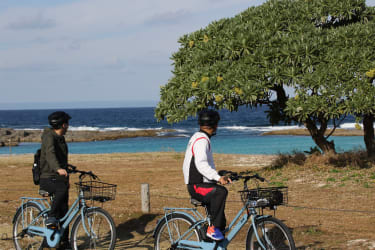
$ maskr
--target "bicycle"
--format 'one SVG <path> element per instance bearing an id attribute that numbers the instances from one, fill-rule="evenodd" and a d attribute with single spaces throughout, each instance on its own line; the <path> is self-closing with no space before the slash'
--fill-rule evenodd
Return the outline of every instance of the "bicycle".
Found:
<path id="1" fill-rule="evenodd" d="M 79 173 L 79 182 L 75 183 L 77 188 L 78 193 L 77 198 L 64 217 L 59 220 L 59 225 L 57 229 L 51 229 L 46 227 L 44 222 L 47 217 L 50 210 L 50 205 L 47 199 L 48 196 L 52 202 L 53 196 L 42 190 L 38 192 L 44 198 L 25 197 L 21 197 L 22 203 L 17 210 L 13 220 L 13 240 L 16 249 L 43 249 L 43 247 L 56 247 L 60 241 L 61 237 L 70 224 L 74 223 L 71 229 L 70 238 L 72 249 L 114 249 L 116 240 L 116 230 L 114 222 L 112 218 L 108 212 L 100 207 L 89 206 L 87 201 L 96 202 L 105 202 L 115 199 L 117 185 L 101 182 L 97 176 L 90 171 L 81 171 L 72 165 L 68 165 L 68 174 Z M 89 181 L 84 181 L 85 177 L 89 177 Z"/>
<path id="2" fill-rule="evenodd" d="M 280 187 L 260 188 L 259 181 L 263 182 L 266 180 L 257 174 L 253 175 L 249 175 L 228 171 L 220 171 L 218 174 L 227 176 L 233 181 L 243 180 L 243 190 L 239 191 L 242 201 L 244 205 L 223 233 L 228 235 L 221 241 L 213 241 L 206 236 L 207 227 L 211 225 L 207 207 L 197 200 L 191 199 L 191 202 L 196 208 L 164 208 L 164 216 L 158 222 L 153 234 L 154 238 L 154 250 L 171 249 L 216 249 L 221 250 L 226 249 L 229 244 L 250 218 L 251 224 L 248 230 L 246 241 L 246 250 L 265 249 L 279 250 L 286 249 L 292 250 L 296 249 L 295 245 L 291 232 L 284 223 L 272 216 L 263 214 L 263 209 L 268 208 L 275 210 L 277 206 L 286 204 L 288 200 L 287 191 L 288 187 Z M 254 180 L 256 184 L 256 189 L 249 189 L 246 183 L 250 180 Z M 197 209 L 197 206 L 204 206 L 206 213 L 205 218 Z"/>

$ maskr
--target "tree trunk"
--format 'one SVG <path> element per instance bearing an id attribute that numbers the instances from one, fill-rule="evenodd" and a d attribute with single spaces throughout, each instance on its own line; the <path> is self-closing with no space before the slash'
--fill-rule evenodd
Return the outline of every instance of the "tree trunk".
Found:
<path id="1" fill-rule="evenodd" d="M 332 141 L 328 141 L 324 135 L 327 129 L 327 122 L 325 119 L 320 121 L 320 128 L 318 129 L 316 125 L 316 121 L 314 121 L 310 118 L 309 118 L 305 121 L 305 125 L 309 132 L 312 138 L 318 147 L 325 153 L 331 152 L 336 153 L 335 148 L 334 142 Z"/>
<path id="2" fill-rule="evenodd" d="M 278 124 L 282 121 L 286 123 L 286 124 L 291 122 L 291 118 L 290 118 L 286 115 L 284 110 L 286 107 L 286 102 L 288 101 L 288 97 L 283 86 L 275 84 L 271 89 L 272 90 L 276 92 L 276 100 L 270 102 L 268 105 L 270 109 L 265 113 L 268 113 L 268 118 L 271 124 L 274 125 Z"/>
<path id="3" fill-rule="evenodd" d="M 286 107 L 286 102 L 288 101 L 288 97 L 284 88 L 283 85 L 278 85 L 276 83 L 272 89 L 277 92 L 277 101 L 279 105 L 279 106 L 283 111 Z"/>
<path id="4" fill-rule="evenodd" d="M 368 115 L 364 115 L 363 119 L 364 133 L 364 140 L 366 147 L 368 157 L 374 156 L 375 154 L 375 148 L 374 129 L 373 125 L 374 121 L 374 115 L 372 114 L 366 114 Z"/>

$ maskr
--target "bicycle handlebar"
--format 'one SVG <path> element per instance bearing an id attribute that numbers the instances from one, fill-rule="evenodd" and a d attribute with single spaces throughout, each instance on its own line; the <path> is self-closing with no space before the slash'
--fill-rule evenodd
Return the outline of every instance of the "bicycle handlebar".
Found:
<path id="1" fill-rule="evenodd" d="M 93 171 L 84 171 L 78 170 L 76 166 L 69 164 L 67 166 L 67 172 L 70 173 L 80 173 L 79 178 L 80 180 L 85 176 L 87 175 L 91 177 L 95 180 L 95 179 L 99 179 L 99 177 L 93 173 L 91 172 Z"/>
<path id="2" fill-rule="evenodd" d="M 217 173 L 221 176 L 225 176 L 229 177 L 232 181 L 236 181 L 242 179 L 244 180 L 244 184 L 245 183 L 251 179 L 256 179 L 262 182 L 266 181 L 264 180 L 266 179 L 262 177 L 257 174 L 251 175 L 246 175 L 243 173 L 239 173 L 226 170 L 221 170 Z"/>

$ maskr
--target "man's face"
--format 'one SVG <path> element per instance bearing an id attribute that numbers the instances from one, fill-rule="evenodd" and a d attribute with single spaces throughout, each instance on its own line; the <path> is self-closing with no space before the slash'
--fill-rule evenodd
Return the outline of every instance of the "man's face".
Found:
<path id="1" fill-rule="evenodd" d="M 216 130 L 217 132 L 218 125 L 213 125 L 215 126 L 200 126 L 200 129 L 204 131 L 213 136 L 216 135 Z"/>
<path id="2" fill-rule="evenodd" d="M 68 130 L 69 126 L 69 125 L 68 121 L 66 124 L 65 122 L 62 126 L 63 134 L 64 136 Z"/>

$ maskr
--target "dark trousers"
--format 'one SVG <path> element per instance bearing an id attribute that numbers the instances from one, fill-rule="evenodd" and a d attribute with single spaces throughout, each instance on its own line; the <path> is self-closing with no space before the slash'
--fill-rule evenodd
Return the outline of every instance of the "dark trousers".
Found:
<path id="1" fill-rule="evenodd" d="M 51 205 L 51 209 L 49 213 L 49 217 L 54 217 L 58 219 L 62 218 L 67 212 L 69 208 L 68 202 L 69 200 L 69 182 L 66 180 L 61 180 L 54 178 L 50 178 L 46 179 L 40 179 L 40 189 L 47 191 L 49 193 L 54 195 L 53 200 Z M 61 241 L 68 241 L 69 233 L 68 227 L 64 232 L 64 234 Z"/>
<path id="2" fill-rule="evenodd" d="M 224 230 L 226 225 L 225 211 L 225 207 L 226 199 L 228 192 L 226 188 L 220 185 L 213 183 L 203 183 L 199 184 L 191 184 L 187 185 L 189 194 L 190 193 L 191 197 L 201 202 L 207 206 L 211 219 L 213 225 L 221 230 Z"/>

